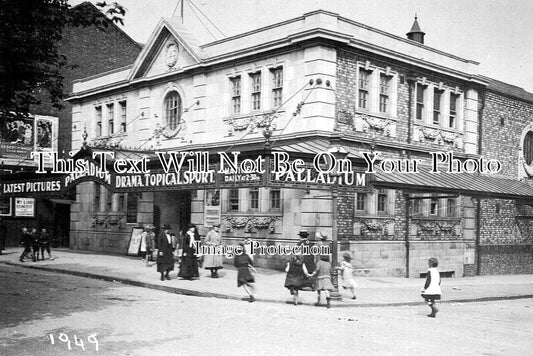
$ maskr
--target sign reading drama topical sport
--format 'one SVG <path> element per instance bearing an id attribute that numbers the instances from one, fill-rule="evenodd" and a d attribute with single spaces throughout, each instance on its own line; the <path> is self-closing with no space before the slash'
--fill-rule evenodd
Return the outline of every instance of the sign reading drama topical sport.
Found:
<path id="1" fill-rule="evenodd" d="M 35 207 L 35 199 L 33 198 L 15 198 L 15 216 L 18 217 L 34 217 Z"/>
<path id="2" fill-rule="evenodd" d="M 131 232 L 129 244 L 128 249 L 126 254 L 132 256 L 137 256 L 139 253 L 141 242 L 141 236 L 144 230 L 143 228 L 139 227 L 133 227 Z"/>

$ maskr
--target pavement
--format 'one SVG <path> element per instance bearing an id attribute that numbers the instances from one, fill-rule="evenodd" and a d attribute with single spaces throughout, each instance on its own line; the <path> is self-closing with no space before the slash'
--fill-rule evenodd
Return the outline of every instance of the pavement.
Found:
<path id="1" fill-rule="evenodd" d="M 160 281 L 154 261 L 150 267 L 146 267 L 140 257 L 102 254 L 68 249 L 52 249 L 53 260 L 46 259 L 42 261 L 32 262 L 30 258 L 22 262 L 18 261 L 23 248 L 6 248 L 0 256 L 0 263 L 17 266 L 104 280 L 185 295 L 226 299 L 247 300 L 247 295 L 243 289 L 237 287 L 237 272 L 233 266 L 225 265 L 219 272 L 220 278 L 216 279 L 210 278 L 210 271 L 200 269 L 200 278 L 192 281 L 177 278 L 178 264 L 172 273 L 170 281 Z M 459 303 L 527 298 L 533 298 L 533 274 L 503 275 L 452 278 L 443 278 L 441 283 L 442 293 L 442 303 Z M 358 285 L 356 291 L 357 299 L 352 301 L 349 291 L 340 290 L 343 299 L 332 301 L 332 307 L 364 307 L 418 305 L 424 302 L 419 293 L 425 280 L 420 278 L 378 277 L 355 277 Z M 256 285 L 256 300 L 260 302 L 292 303 L 292 297 L 284 286 L 285 276 L 284 272 L 261 268 L 257 268 Z M 316 292 L 300 292 L 300 299 L 303 305 L 313 305 L 316 300 Z"/>

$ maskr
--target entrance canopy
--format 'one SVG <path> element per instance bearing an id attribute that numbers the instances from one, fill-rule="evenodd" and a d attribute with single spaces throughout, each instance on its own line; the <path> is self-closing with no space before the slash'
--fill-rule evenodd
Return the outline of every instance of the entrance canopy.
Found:
<path id="1" fill-rule="evenodd" d="M 376 172 L 374 178 L 374 186 L 382 188 L 391 188 L 409 190 L 417 192 L 433 192 L 465 195 L 474 197 L 485 198 L 495 198 L 518 199 L 533 203 L 533 186 L 521 181 L 491 175 L 468 173 L 431 173 L 429 167 L 420 166 L 417 173 L 400 173 L 396 172 L 386 173 L 379 171 Z"/>

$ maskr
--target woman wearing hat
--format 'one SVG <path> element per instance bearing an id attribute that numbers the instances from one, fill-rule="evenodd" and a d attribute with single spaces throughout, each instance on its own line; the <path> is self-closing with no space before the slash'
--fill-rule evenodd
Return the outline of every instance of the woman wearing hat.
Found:
<path id="1" fill-rule="evenodd" d="M 180 270 L 178 274 L 178 277 L 186 279 L 191 280 L 196 277 L 199 277 L 198 265 L 195 247 L 195 233 L 196 227 L 193 223 L 188 225 L 188 231 L 184 234 L 182 256 L 180 264 Z"/>
<path id="2" fill-rule="evenodd" d="M 315 265 L 314 256 L 310 254 L 311 243 L 308 239 L 309 235 L 308 231 L 302 230 L 297 234 L 300 238 L 300 240 L 297 244 L 297 246 L 301 246 L 302 249 L 301 252 L 303 255 L 303 262 L 305 265 L 308 272 L 311 273 L 315 270 Z"/>
<path id="3" fill-rule="evenodd" d="M 219 278 L 218 269 L 223 269 L 222 260 L 222 255 L 214 253 L 204 255 L 203 267 L 211 271 L 211 278 Z M 211 252 L 216 252 L 216 248 L 221 244 L 220 228 L 220 224 L 216 223 L 206 236 L 204 244 L 214 249 L 215 250 Z"/>
<path id="4" fill-rule="evenodd" d="M 169 230 L 171 229 L 170 225 L 166 224 L 162 226 L 162 232 L 160 232 L 157 238 L 157 243 L 158 253 L 156 263 L 157 261 L 157 271 L 161 274 L 160 281 L 170 280 L 169 273 L 170 271 L 174 270 L 174 260 L 172 243 L 172 239 Z"/>
<path id="5" fill-rule="evenodd" d="M 356 299 L 355 290 L 357 284 L 354 278 L 354 269 L 351 263 L 351 257 L 349 253 L 345 252 L 343 255 L 343 260 L 340 267 L 337 267 L 337 269 L 342 271 L 342 285 L 344 289 L 350 289 L 352 295 L 352 299 Z"/>

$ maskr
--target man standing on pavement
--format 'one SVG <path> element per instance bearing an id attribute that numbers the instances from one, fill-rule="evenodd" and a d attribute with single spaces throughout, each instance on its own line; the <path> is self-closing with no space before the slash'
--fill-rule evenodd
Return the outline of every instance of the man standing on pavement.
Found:
<path id="1" fill-rule="evenodd" d="M 157 271 L 161 274 L 160 281 L 170 280 L 169 272 L 174 270 L 174 260 L 172 244 L 172 238 L 169 230 L 171 229 L 170 225 L 166 224 L 162 226 L 162 232 L 160 232 L 157 238 L 157 246 L 158 250 L 157 263 Z"/>
<path id="2" fill-rule="evenodd" d="M 22 227 L 22 231 L 20 243 L 24 248 L 24 249 L 22 253 L 19 258 L 19 262 L 24 262 L 24 258 L 28 253 L 31 254 L 33 261 L 35 258 L 32 253 L 32 244 L 33 240 L 31 235 L 26 227 Z"/>
<path id="3" fill-rule="evenodd" d="M 41 259 L 44 260 L 44 251 L 46 250 L 48 254 L 50 260 L 54 260 L 53 259 L 51 255 L 50 242 L 50 234 L 48 233 L 46 228 L 42 228 L 42 230 L 39 234 L 39 243 L 41 254 Z"/>

